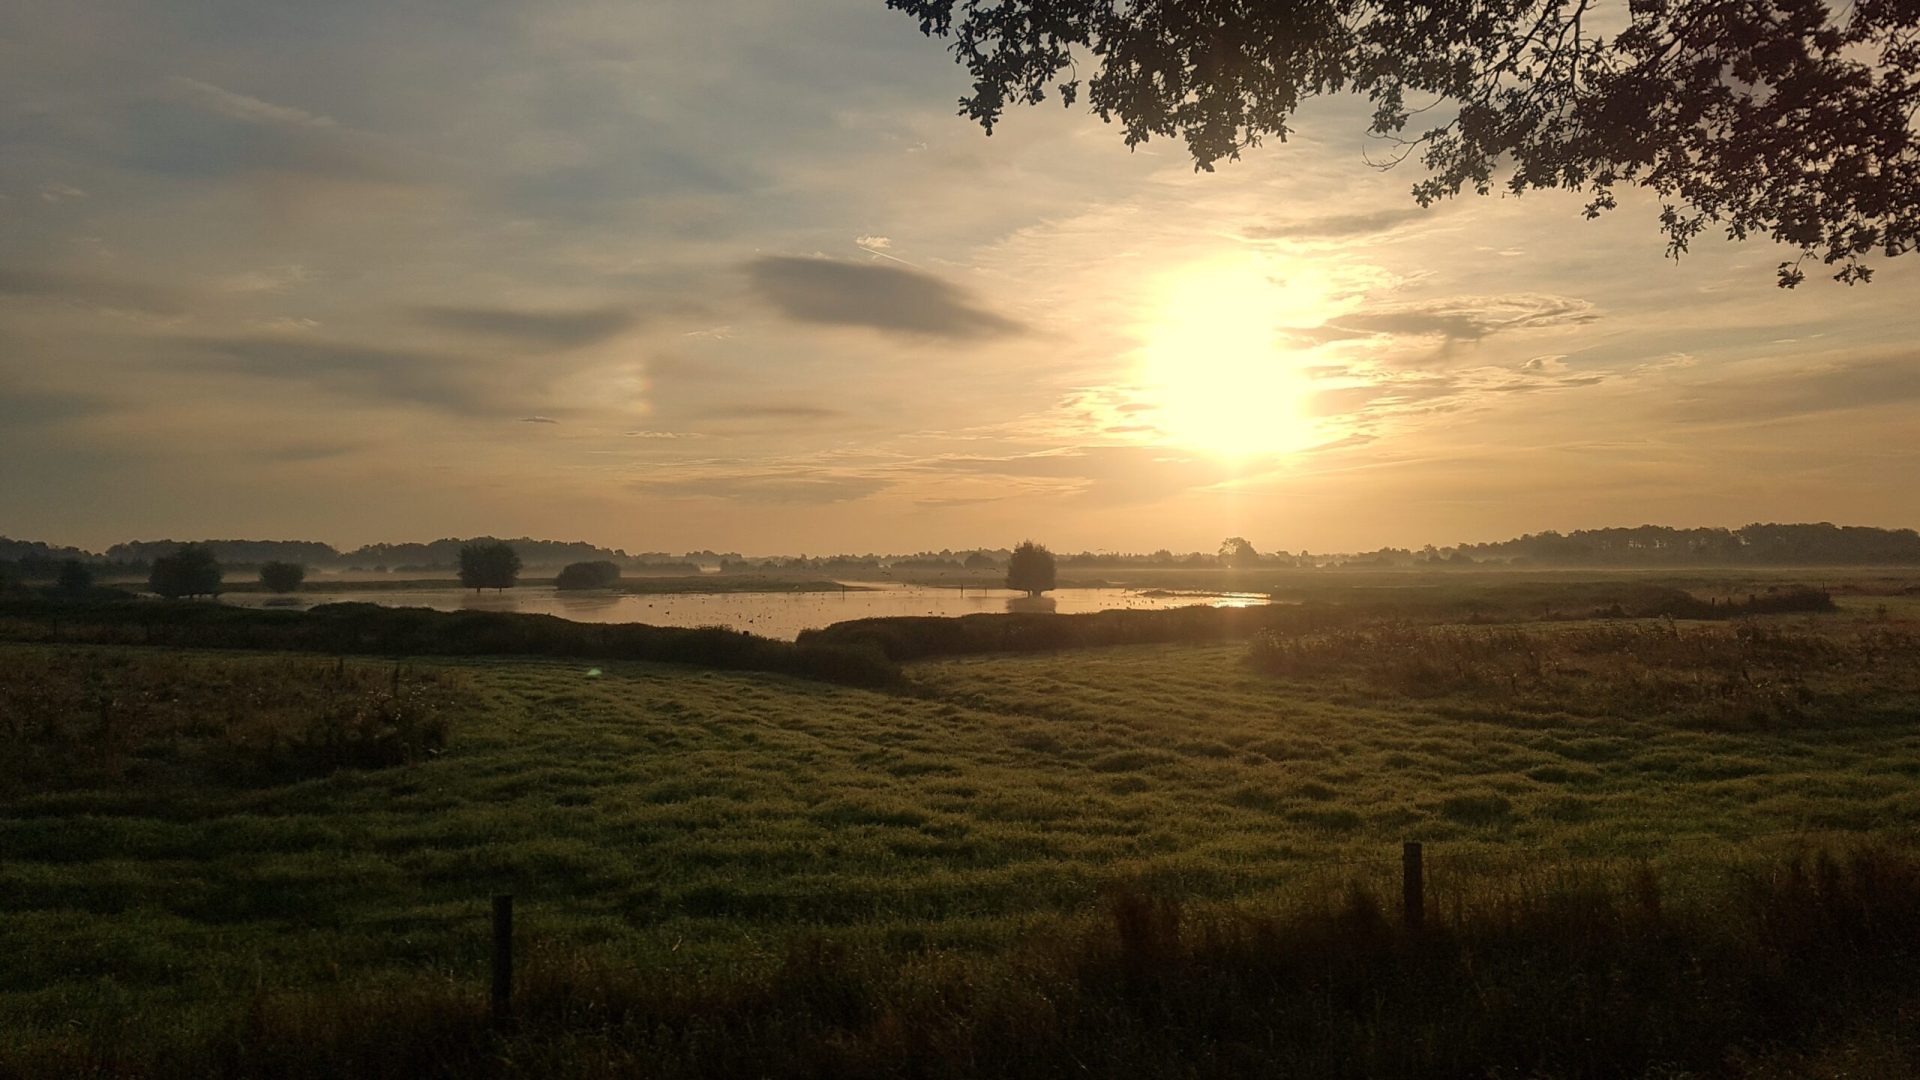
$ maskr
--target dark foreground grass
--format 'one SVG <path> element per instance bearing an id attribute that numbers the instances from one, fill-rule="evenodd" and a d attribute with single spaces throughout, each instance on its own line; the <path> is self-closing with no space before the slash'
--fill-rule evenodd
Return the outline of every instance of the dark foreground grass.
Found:
<path id="1" fill-rule="evenodd" d="M 1896 1079 L 1920 1066 L 1920 862 L 1908 853 L 1869 849 L 1729 868 L 1710 892 L 1674 898 L 1652 872 L 1565 875 L 1441 896 L 1438 917 L 1421 931 L 1403 928 L 1380 896 L 1361 884 L 1272 913 L 1200 909 L 1132 890 L 1109 897 L 1102 918 L 1082 920 L 989 957 L 923 949 L 903 957 L 811 936 L 793 942 L 781 958 L 751 971 L 649 971 L 536 940 L 511 1027 L 490 1024 L 475 986 L 443 977 L 328 991 L 258 992 L 197 1029 L 157 1031 L 134 1023 L 113 1039 L 34 1038 L 0 1053 L 0 1070 L 47 1076 L 260 1077 L 616 1076 L 647 1077 L 1508 1077 L 1565 1078 L 1826 1075 Z M 1845 1073 L 1817 1065 L 1824 1055 L 1850 1061 Z"/>

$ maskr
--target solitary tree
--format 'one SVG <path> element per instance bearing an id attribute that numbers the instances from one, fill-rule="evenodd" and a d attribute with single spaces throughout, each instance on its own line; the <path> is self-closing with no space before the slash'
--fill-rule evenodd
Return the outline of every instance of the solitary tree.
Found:
<path id="1" fill-rule="evenodd" d="M 1244 538 L 1235 536 L 1222 541 L 1219 551 L 1219 556 L 1223 565 L 1232 568 L 1244 568 L 1257 565 L 1260 559 L 1260 555 L 1250 542 Z"/>
<path id="2" fill-rule="evenodd" d="M 1208 170 L 1268 137 L 1286 140 L 1294 112 L 1309 97 L 1344 92 L 1366 97 L 1373 107 L 1368 133 L 1383 142 L 1382 168 L 1416 154 L 1426 173 L 1411 189 L 1420 206 L 1461 193 L 1559 188 L 1583 192 L 1589 218 L 1616 207 L 1616 187 L 1640 185 L 1659 196 L 1668 252 L 1677 257 L 1708 224 L 1736 239 L 1764 235 L 1799 252 L 1778 267 L 1782 286 L 1799 284 L 1803 260 L 1817 258 L 1843 283 L 1868 281 L 1867 255 L 1902 255 L 1920 242 L 1920 143 L 1911 126 L 1920 99 L 1920 7 L 1909 0 L 1631 0 L 1618 30 L 1599 34 L 1594 0 L 1434 0 L 1417 4 L 1354 0 L 1236 3 L 1207 0 L 886 0 L 918 20 L 924 34 L 952 39 L 951 51 L 975 81 L 960 110 L 990 132 L 1009 104 L 1038 104 L 1052 88 L 1070 106 L 1083 92 L 1094 114 L 1122 126 L 1129 147 L 1155 136 L 1182 138 L 1198 169 Z"/>
<path id="3" fill-rule="evenodd" d="M 77 559 L 67 559 L 62 562 L 58 573 L 57 586 L 61 592 L 72 594 L 84 592 L 92 587 L 94 580 L 93 574 L 89 567 Z"/>
<path id="4" fill-rule="evenodd" d="M 620 568 L 613 561 L 602 560 L 568 564 L 555 579 L 555 588 L 563 590 L 574 590 L 608 588 L 618 583 L 621 575 Z"/>
<path id="5" fill-rule="evenodd" d="M 1008 564 L 1006 587 L 1024 592 L 1035 597 L 1055 587 L 1056 572 L 1054 555 L 1046 548 L 1028 539 L 1013 549 Z"/>
<path id="6" fill-rule="evenodd" d="M 171 554 L 155 558 L 151 568 L 148 587 L 155 593 L 167 599 L 218 594 L 222 580 L 223 573 L 211 550 L 203 546 L 190 544 L 181 547 Z"/>
<path id="7" fill-rule="evenodd" d="M 290 593 L 298 590 L 304 581 L 305 569 L 303 564 L 281 561 L 268 561 L 259 568 L 259 579 L 263 586 L 276 593 Z"/>
<path id="8" fill-rule="evenodd" d="M 464 587 L 479 590 L 485 588 L 503 589 L 514 586 L 522 564 L 520 556 L 509 544 L 498 540 L 470 543 L 462 546 L 459 553 L 460 579 Z"/>

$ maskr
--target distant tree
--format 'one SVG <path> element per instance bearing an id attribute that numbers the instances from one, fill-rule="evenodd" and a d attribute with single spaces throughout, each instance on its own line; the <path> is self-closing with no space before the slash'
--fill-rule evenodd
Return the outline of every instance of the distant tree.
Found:
<path id="1" fill-rule="evenodd" d="M 1250 542 L 1243 538 L 1235 536 L 1222 541 L 1219 550 L 1219 556 L 1223 565 L 1233 568 L 1244 568 L 1257 565 L 1260 560 L 1260 555 Z"/>
<path id="2" fill-rule="evenodd" d="M 463 545 L 459 552 L 460 579 L 464 587 L 476 589 L 491 588 L 499 590 L 515 586 L 522 564 L 521 558 L 511 545 L 501 541 L 482 541 Z"/>
<path id="3" fill-rule="evenodd" d="M 199 545 L 183 545 L 171 554 L 158 557 L 153 560 L 148 586 L 154 593 L 170 599 L 218 594 L 223 576 L 222 570 L 210 549 Z"/>
<path id="4" fill-rule="evenodd" d="M 1710 224 L 1734 238 L 1767 237 L 1798 252 L 1778 268 L 1781 285 L 1799 283 L 1802 261 L 1819 260 L 1842 282 L 1867 281 L 1869 256 L 1898 257 L 1920 244 L 1920 145 L 1912 125 L 1920 100 L 1920 8 L 1909 0 L 1639 0 L 1609 6 L 1625 19 L 1609 28 L 1589 0 L 1263 3 L 1117 2 L 1113 0 L 886 0 L 918 20 L 922 32 L 945 39 L 974 82 L 960 110 L 990 131 L 1009 107 L 1043 101 L 1050 90 L 1121 126 L 1129 147 L 1156 137 L 1180 137 L 1197 168 L 1208 170 L 1268 137 L 1286 140 L 1297 108 L 1315 96 L 1350 93 L 1373 105 L 1367 132 L 1385 143 L 1383 166 L 1415 154 L 1426 172 L 1411 192 L 1421 206 L 1468 191 L 1563 189 L 1583 192 L 1588 218 L 1615 208 L 1618 188 L 1647 187 L 1663 204 L 1659 225 L 1676 257 Z"/>
<path id="5" fill-rule="evenodd" d="M 996 568 L 998 564 L 994 558 L 984 552 L 976 552 L 966 557 L 963 563 L 964 568 L 971 570 L 990 570 Z"/>
<path id="6" fill-rule="evenodd" d="M 619 566 L 611 561 L 599 560 L 573 563 L 563 568 L 555 580 L 555 588 L 563 590 L 575 590 L 609 588 L 620 580 L 621 572 Z M 735 565 L 723 560 L 723 571 Z"/>
<path id="7" fill-rule="evenodd" d="M 1055 587 L 1056 571 L 1054 555 L 1046 548 L 1028 539 L 1015 547 L 1008 562 L 1006 587 L 1026 592 L 1030 596 L 1037 596 Z"/>
<path id="8" fill-rule="evenodd" d="M 305 578 L 305 568 L 302 564 L 275 560 L 264 563 L 259 569 L 259 579 L 263 586 L 276 593 L 290 593 L 299 589 Z"/>
<path id="9" fill-rule="evenodd" d="M 91 588 L 94 582 L 93 573 L 85 564 L 76 559 L 67 559 L 61 563 L 57 580 L 58 589 L 66 593 L 81 593 Z"/>

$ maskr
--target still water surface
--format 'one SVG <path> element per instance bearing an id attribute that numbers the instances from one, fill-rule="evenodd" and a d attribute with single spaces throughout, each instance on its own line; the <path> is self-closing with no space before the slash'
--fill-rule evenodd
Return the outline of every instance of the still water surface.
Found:
<path id="1" fill-rule="evenodd" d="M 1035 601 L 1009 590 L 940 588 L 849 581 L 870 591 L 803 593 L 713 593 L 630 595 L 557 591 L 546 586 L 477 593 L 459 588 L 349 591 L 302 594 L 292 603 L 265 593 L 225 594 L 221 602 L 246 607 L 276 606 L 307 607 L 322 603 L 360 602 L 451 611 L 482 610 L 546 614 L 583 622 L 608 623 L 634 622 L 665 626 L 724 626 L 791 641 L 801 630 L 852 619 L 892 616 L 956 616 L 981 612 L 1042 611 L 1078 613 L 1117 609 L 1158 610 L 1192 605 L 1243 606 L 1268 602 L 1264 595 L 1219 593 L 1150 594 L 1122 588 L 1063 588 Z"/>

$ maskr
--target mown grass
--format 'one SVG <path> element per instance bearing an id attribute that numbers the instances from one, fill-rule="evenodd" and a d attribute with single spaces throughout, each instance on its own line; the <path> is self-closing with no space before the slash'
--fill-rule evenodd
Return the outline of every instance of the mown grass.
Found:
<path id="1" fill-rule="evenodd" d="M 1501 687 L 1515 648 L 1494 648 L 1465 681 L 1434 686 L 1381 665 L 1401 644 L 1343 642 L 1291 674 L 1256 668 L 1245 644 L 1131 647 L 913 664 L 905 693 L 632 662 L 446 659 L 427 664 L 463 693 L 443 752 L 418 763 L 223 787 L 167 778 L 124 784 L 86 770 L 0 798 L 0 1015 L 0 1073 L 193 1075 L 1157 1075 L 1458 1076 L 1795 1075 L 1792 1064 L 1861 1059 L 1910 1065 L 1920 764 L 1911 648 L 1812 672 L 1813 711 L 1781 722 L 1721 724 L 1686 703 L 1661 711 L 1614 692 L 1610 672 L 1651 668 L 1659 643 L 1631 638 L 1576 656 L 1534 685 Z M 516 893 L 528 956 L 520 1028 L 492 1035 L 482 1020 L 486 896 Z M 1686 642 L 1716 665 L 1730 648 L 1849 651 L 1882 623 L 1823 616 L 1778 619 L 1750 640 Z M 0 669 L 13 672 L 171 656 L 193 665 L 289 662 L 232 654 L 3 645 Z M 1422 938 L 1392 921 L 1399 842 L 1428 843 L 1436 925 Z M 1606 627 L 1546 623 L 1525 632 L 1603 635 Z"/>

